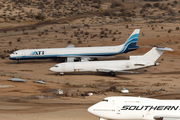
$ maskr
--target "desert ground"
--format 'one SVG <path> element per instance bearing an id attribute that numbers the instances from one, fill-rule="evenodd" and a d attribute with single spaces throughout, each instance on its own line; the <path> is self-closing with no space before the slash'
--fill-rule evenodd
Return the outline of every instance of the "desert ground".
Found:
<path id="1" fill-rule="evenodd" d="M 180 61 L 180 32 L 179 1 L 173 0 L 86 0 L 0 0 L 0 120 L 85 120 L 97 120 L 99 118 L 87 112 L 88 107 L 102 100 L 103 98 L 111 96 L 137 96 L 161 99 L 180 99 Z M 139 74 L 131 74 L 119 73 L 115 78 L 104 73 L 93 73 L 89 72 L 79 73 L 68 73 L 61 77 L 58 73 L 52 72 L 48 69 L 58 63 L 64 62 L 64 59 L 49 60 L 23 60 L 17 65 L 17 61 L 9 60 L 9 56 L 13 51 L 23 49 L 46 48 L 60 48 L 66 47 L 70 44 L 74 44 L 77 47 L 110 46 L 123 44 L 128 38 L 134 29 L 140 29 L 140 32 L 137 44 L 140 48 L 138 50 L 123 54 L 116 55 L 114 58 L 100 58 L 97 60 L 127 60 L 132 55 L 143 55 L 155 46 L 172 48 L 175 51 L 169 52 L 165 52 L 156 62 L 161 65 L 135 70 Z M 27 80 L 27 82 L 18 82 L 6 81 L 11 78 L 19 78 Z M 123 88 L 129 89 L 129 94 L 124 94 L 119 91 Z M 54 93 L 59 89 L 63 90 L 64 95 L 58 95 Z M 33 83 L 38 80 L 44 80 L 46 84 Z M 93 96 L 83 96 L 89 92 L 93 92 Z"/>

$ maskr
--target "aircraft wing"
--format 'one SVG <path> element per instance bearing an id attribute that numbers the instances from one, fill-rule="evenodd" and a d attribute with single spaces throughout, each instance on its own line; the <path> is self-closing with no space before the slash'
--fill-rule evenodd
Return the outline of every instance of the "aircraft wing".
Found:
<path id="1" fill-rule="evenodd" d="M 153 119 L 158 120 L 180 120 L 180 116 L 172 115 L 157 115 L 153 117 L 155 118 Z"/>
<path id="2" fill-rule="evenodd" d="M 77 58 L 81 58 L 81 61 L 85 62 L 86 61 L 90 61 L 87 59 L 92 58 L 96 58 L 105 57 L 110 58 L 114 58 L 114 56 L 87 56 L 73 55 L 68 56 L 70 55 L 65 56 L 67 55 L 59 55 L 56 57 L 63 57 L 67 58 L 67 62 L 74 62 L 74 59 Z"/>
<path id="3" fill-rule="evenodd" d="M 138 73 L 140 72 L 127 71 L 119 70 L 107 69 L 109 68 L 105 69 L 100 69 L 102 68 L 98 69 L 95 69 L 99 72 L 115 72 L 128 73 Z"/>
<path id="4" fill-rule="evenodd" d="M 111 58 L 116 58 L 113 56 L 88 56 L 74 55 L 67 56 L 65 55 L 59 55 L 56 57 L 68 57 L 75 58 L 73 57 L 86 58 L 98 58 L 102 57 Z"/>
<path id="5" fill-rule="evenodd" d="M 76 47 L 72 44 L 71 44 L 66 47 L 67 48 L 74 48 Z"/>

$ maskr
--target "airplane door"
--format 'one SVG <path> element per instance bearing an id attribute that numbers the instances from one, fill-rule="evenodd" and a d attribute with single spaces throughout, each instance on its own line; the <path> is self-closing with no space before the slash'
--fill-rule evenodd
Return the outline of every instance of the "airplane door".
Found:
<path id="1" fill-rule="evenodd" d="M 126 64 L 126 68 L 129 68 L 130 67 L 130 63 L 128 61 Z"/>
<path id="2" fill-rule="evenodd" d="M 120 112 L 121 108 L 119 107 L 117 107 L 116 112 L 116 114 L 120 114 Z"/>
<path id="3" fill-rule="evenodd" d="M 64 64 L 61 65 L 61 70 L 65 72 L 66 70 L 66 68 Z"/>
<path id="4" fill-rule="evenodd" d="M 75 62 L 74 65 L 74 71 L 76 72 L 80 72 L 78 71 L 83 70 L 83 66 L 82 62 Z"/>
<path id="5" fill-rule="evenodd" d="M 22 54 L 22 56 L 25 56 L 25 51 L 23 51 Z"/>

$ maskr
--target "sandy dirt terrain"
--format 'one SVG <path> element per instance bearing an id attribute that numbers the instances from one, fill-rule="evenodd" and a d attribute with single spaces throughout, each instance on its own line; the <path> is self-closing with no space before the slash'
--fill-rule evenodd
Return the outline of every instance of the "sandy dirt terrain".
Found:
<path id="1" fill-rule="evenodd" d="M 180 99 L 180 81 L 179 83 L 180 75 L 180 50 L 179 9 L 180 5 L 179 1 L 170 0 L 151 2 L 153 1 L 133 0 L 115 1 L 109 0 L 99 1 L 89 0 L 41 0 L 24 0 L 24 2 L 20 0 L 0 0 L 0 120 L 85 120 L 98 120 L 98 117 L 94 116 L 87 112 L 88 107 L 102 100 L 103 98 L 111 96 L 137 96 L 161 99 Z M 128 38 L 134 29 L 141 29 L 137 44 L 140 48 L 137 50 L 124 54 L 116 55 L 115 58 L 99 58 L 98 60 L 128 60 L 130 55 L 142 55 L 149 51 L 154 46 L 174 48 L 174 52 L 165 52 L 156 62 L 161 65 L 135 70 L 140 74 L 125 74 L 119 73 L 115 78 L 105 73 L 93 73 L 89 72 L 79 73 L 68 73 L 61 77 L 58 73 L 52 72 L 48 69 L 58 63 L 64 62 L 64 59 L 48 60 L 23 60 L 17 65 L 17 61 L 9 60 L 9 54 L 16 50 L 23 49 L 46 48 L 58 48 L 67 46 L 72 43 L 77 47 L 106 46 L 110 46 L 123 44 Z M 27 80 L 27 82 L 15 82 L 6 80 L 12 78 L 19 78 Z M 130 93 L 126 94 L 120 93 L 121 88 L 128 88 Z M 58 89 L 62 89 L 65 95 L 59 95 L 55 94 Z M 46 85 L 33 82 L 38 80 L 46 81 Z M 93 96 L 83 96 L 89 92 L 93 92 Z M 115 86 L 116 90 L 113 89 Z"/>

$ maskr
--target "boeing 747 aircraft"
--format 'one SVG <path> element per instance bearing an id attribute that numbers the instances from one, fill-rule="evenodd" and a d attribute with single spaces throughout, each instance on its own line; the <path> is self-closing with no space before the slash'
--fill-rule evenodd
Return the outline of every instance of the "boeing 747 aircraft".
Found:
<path id="1" fill-rule="evenodd" d="M 118 96 L 116 97 L 108 97 L 106 98 L 102 101 L 88 108 L 88 112 L 99 117 L 99 120 L 179 120 L 180 118 L 180 100 L 163 100 L 147 98 L 135 97 L 122 97 Z"/>
<path id="2" fill-rule="evenodd" d="M 96 47 L 74 47 L 74 45 L 70 45 L 65 48 L 55 48 L 37 49 L 25 49 L 16 51 L 11 54 L 9 59 L 14 60 L 18 60 L 18 61 L 22 60 L 37 59 L 56 59 L 60 57 L 64 57 L 67 58 L 67 62 L 72 62 L 77 58 L 81 58 L 81 60 L 88 61 L 86 60 L 94 58 L 110 56 L 123 53 L 127 53 L 127 52 L 135 50 L 139 48 L 136 44 L 138 39 L 140 29 L 135 29 L 134 31 L 124 44 L 116 46 L 112 46 Z"/>
<path id="3" fill-rule="evenodd" d="M 157 65 L 159 65 L 159 63 L 155 63 L 156 60 L 162 55 L 164 51 L 173 51 L 171 48 L 153 47 L 150 51 L 143 55 L 135 56 L 130 56 L 130 60 L 123 60 L 105 61 L 98 61 L 80 62 L 73 62 L 61 63 L 57 64 L 53 67 L 50 68 L 51 71 L 58 72 L 62 75 L 66 72 L 105 72 L 109 73 L 113 76 L 114 76 L 119 72 L 134 73 L 130 71 L 126 71 L 126 70 L 130 70 L 142 68 Z"/>

